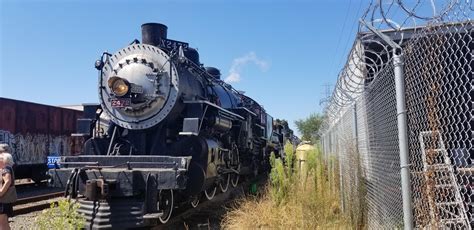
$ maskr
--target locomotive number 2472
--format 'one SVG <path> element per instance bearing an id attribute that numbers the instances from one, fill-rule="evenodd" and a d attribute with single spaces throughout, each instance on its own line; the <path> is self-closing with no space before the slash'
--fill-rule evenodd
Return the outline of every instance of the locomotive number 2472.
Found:
<path id="1" fill-rule="evenodd" d="M 118 99 L 112 99 L 111 102 L 111 106 L 115 108 L 120 108 L 130 106 L 131 102 L 130 99 L 125 98 L 122 98 Z"/>

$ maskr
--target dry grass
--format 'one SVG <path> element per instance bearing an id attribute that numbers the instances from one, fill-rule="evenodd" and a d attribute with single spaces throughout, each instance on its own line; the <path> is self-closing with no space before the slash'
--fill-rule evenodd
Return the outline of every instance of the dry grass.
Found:
<path id="1" fill-rule="evenodd" d="M 223 220 L 222 225 L 223 229 L 346 229 L 350 228 L 348 222 L 341 214 L 337 197 L 327 197 L 324 199 L 318 198 L 312 195 L 309 189 L 305 191 L 296 191 L 292 197 L 287 203 L 278 205 L 272 199 L 268 194 L 259 199 L 254 197 L 248 197 L 240 201 L 238 206 L 227 213 Z"/>
<path id="2" fill-rule="evenodd" d="M 286 166 L 279 169 L 279 164 L 278 159 L 273 164 L 271 179 L 265 191 L 261 197 L 256 197 L 252 196 L 241 199 L 235 205 L 224 217 L 221 224 L 224 229 L 351 229 L 350 220 L 341 212 L 338 188 L 335 188 L 332 178 L 338 178 L 338 175 L 333 175 L 336 170 L 328 170 L 318 150 L 316 150 L 309 155 L 307 161 L 308 171 L 306 177 L 302 176 L 300 172 L 293 170 Z"/>

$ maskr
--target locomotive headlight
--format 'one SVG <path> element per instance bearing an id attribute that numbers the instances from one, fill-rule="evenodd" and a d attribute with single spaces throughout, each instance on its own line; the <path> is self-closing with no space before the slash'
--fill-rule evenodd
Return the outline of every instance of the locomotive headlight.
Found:
<path id="1" fill-rule="evenodd" d="M 108 81 L 108 85 L 109 87 L 116 96 L 123 96 L 128 93 L 129 89 L 130 89 L 128 81 L 119 77 L 115 76 L 113 77 L 111 77 Z"/>

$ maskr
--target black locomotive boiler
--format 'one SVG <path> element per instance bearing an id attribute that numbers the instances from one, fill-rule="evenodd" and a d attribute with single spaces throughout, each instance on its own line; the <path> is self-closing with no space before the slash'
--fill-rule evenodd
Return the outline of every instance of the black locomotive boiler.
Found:
<path id="1" fill-rule="evenodd" d="M 100 105 L 84 105 L 84 118 L 78 119 L 78 135 L 87 137 L 82 155 L 62 157 L 56 168 L 49 171 L 52 186 L 65 187 L 67 195 L 78 200 L 80 207 L 79 211 L 86 216 L 86 228 L 125 228 L 149 226 L 167 222 L 177 204 L 190 203 L 195 208 L 202 193 L 206 199 L 212 200 L 217 191 L 226 192 L 230 186 L 237 186 L 240 177 L 257 175 L 267 170 L 269 152 L 279 154 L 282 150 L 282 143 L 292 132 L 273 122 L 272 117 L 254 100 L 222 81 L 220 71 L 216 68 L 202 66 L 197 50 L 189 47 L 188 43 L 167 39 L 167 26 L 156 23 L 142 24 L 142 43 L 136 40 L 114 54 L 104 53 L 94 66 L 99 70 L 98 89 Z M 98 117 L 102 112 L 110 118 L 109 130 L 105 133 L 96 132 Z"/>

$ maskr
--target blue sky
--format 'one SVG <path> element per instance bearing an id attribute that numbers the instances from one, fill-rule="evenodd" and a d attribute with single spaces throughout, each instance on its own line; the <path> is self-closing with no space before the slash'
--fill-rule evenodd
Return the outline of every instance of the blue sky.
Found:
<path id="1" fill-rule="evenodd" d="M 140 24 L 148 22 L 159 22 L 168 25 L 168 38 L 187 42 L 199 49 L 201 62 L 208 66 L 219 67 L 224 77 L 237 74 L 239 79 L 231 84 L 237 89 L 242 91 L 262 104 L 270 114 L 277 118 L 287 119 L 294 129 L 293 121 L 305 117 L 314 112 L 321 112 L 320 100 L 325 94 L 327 84 L 333 86 L 338 72 L 342 67 L 355 36 L 357 19 L 369 4 L 369 0 L 347 0 L 293 1 L 287 0 L 263 1 L 138 1 L 19 1 L 0 0 L 0 96 L 52 105 L 65 105 L 97 102 L 97 74 L 93 63 L 103 51 L 114 52 L 141 37 Z"/>

